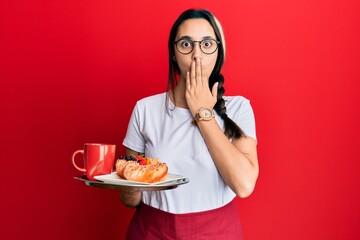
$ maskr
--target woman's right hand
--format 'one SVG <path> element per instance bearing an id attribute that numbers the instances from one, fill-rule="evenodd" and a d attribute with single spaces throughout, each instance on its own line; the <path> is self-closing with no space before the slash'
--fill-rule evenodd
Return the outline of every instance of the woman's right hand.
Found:
<path id="1" fill-rule="evenodd" d="M 122 203 L 126 206 L 130 208 L 135 208 L 140 204 L 141 200 L 141 192 L 135 191 L 122 191 L 120 194 L 120 199 Z"/>

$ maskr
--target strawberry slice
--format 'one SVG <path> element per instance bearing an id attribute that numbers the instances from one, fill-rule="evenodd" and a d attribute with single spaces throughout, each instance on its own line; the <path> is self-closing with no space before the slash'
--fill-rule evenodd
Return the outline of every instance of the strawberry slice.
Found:
<path id="1" fill-rule="evenodd" d="M 140 160 L 138 161 L 143 160 L 145 159 L 143 156 L 137 155 L 138 156 L 133 156 L 137 159 L 135 160 Z"/>
<path id="2" fill-rule="evenodd" d="M 147 165 L 147 163 L 146 159 L 143 159 L 139 160 L 139 165 Z"/>

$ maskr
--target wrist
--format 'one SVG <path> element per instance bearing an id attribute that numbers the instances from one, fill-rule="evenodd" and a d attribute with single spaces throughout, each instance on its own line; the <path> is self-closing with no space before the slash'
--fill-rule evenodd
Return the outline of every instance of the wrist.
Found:
<path id="1" fill-rule="evenodd" d="M 121 192 L 119 197 L 121 202 L 127 207 L 130 208 L 134 208 L 138 207 L 141 201 L 141 192 Z"/>
<path id="2" fill-rule="evenodd" d="M 136 205 L 127 205 L 129 204 L 125 205 L 127 208 L 138 208 L 140 204 L 140 203 Z"/>
<path id="3" fill-rule="evenodd" d="M 203 107 L 201 108 L 196 112 L 195 116 L 194 116 L 196 121 L 210 121 L 215 116 L 212 108 Z"/>

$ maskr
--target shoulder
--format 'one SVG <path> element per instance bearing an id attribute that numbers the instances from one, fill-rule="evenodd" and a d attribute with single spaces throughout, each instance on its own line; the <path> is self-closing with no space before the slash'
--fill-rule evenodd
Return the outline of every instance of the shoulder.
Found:
<path id="1" fill-rule="evenodd" d="M 157 94 L 143 98 L 137 101 L 137 107 L 156 107 L 161 104 L 164 104 L 166 99 L 166 93 L 161 93 Z"/>
<path id="2" fill-rule="evenodd" d="M 225 102 L 225 106 L 228 108 L 239 108 L 247 106 L 250 106 L 250 100 L 242 96 L 223 96 L 223 98 Z"/>
<path id="3" fill-rule="evenodd" d="M 250 103 L 250 100 L 242 96 L 223 96 L 223 97 L 225 101 L 225 105 L 228 115 L 234 117 L 232 118 L 236 118 L 237 115 L 239 118 L 243 118 L 245 114 L 246 115 L 253 115 L 253 109 Z"/>

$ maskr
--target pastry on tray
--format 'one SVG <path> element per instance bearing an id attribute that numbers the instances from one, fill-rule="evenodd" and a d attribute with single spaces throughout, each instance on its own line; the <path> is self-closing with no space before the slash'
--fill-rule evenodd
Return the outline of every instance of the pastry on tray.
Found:
<path id="1" fill-rule="evenodd" d="M 157 158 L 153 159 L 149 157 L 137 156 L 124 156 L 126 157 L 121 157 L 117 160 L 115 165 L 117 174 L 122 178 L 128 180 L 141 182 L 152 183 L 159 182 L 165 180 L 167 176 L 168 172 L 168 168 L 166 164 L 162 162 L 159 162 Z"/>

